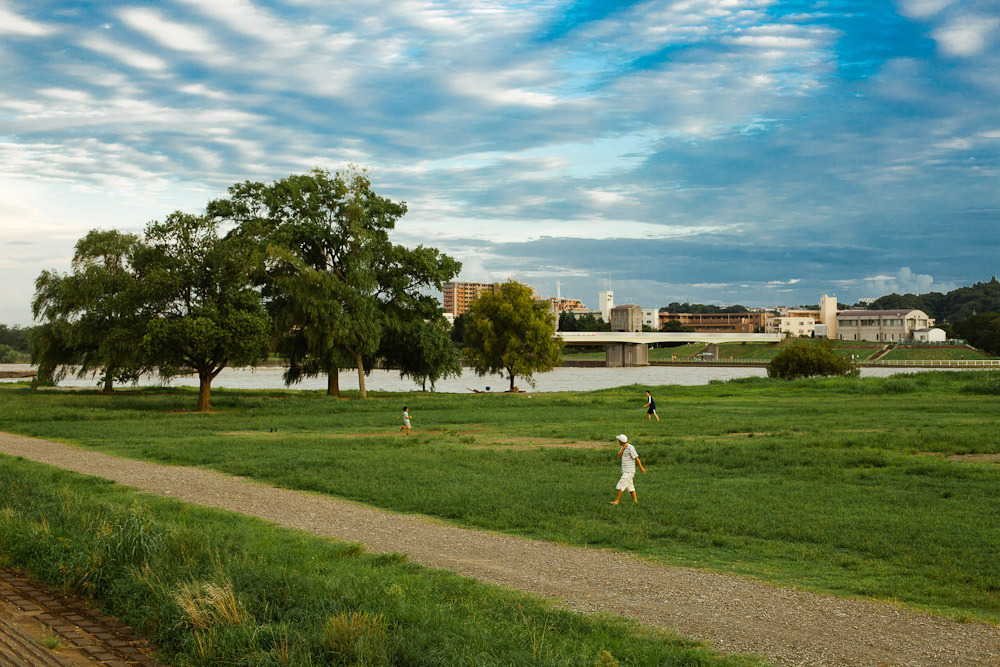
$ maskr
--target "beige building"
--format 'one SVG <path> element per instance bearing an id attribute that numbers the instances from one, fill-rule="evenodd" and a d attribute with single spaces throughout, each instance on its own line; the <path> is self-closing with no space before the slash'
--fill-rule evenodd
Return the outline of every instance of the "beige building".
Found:
<path id="1" fill-rule="evenodd" d="M 669 321 L 675 321 L 698 332 L 756 333 L 757 332 L 766 331 L 766 322 L 772 317 L 771 313 L 761 312 L 731 313 L 679 313 L 659 312 L 659 328 Z"/>
<path id="2" fill-rule="evenodd" d="M 809 337 L 815 333 L 816 317 L 799 313 L 788 315 L 780 315 L 766 320 L 765 333 L 787 333 L 793 336 L 800 337 L 804 336 Z"/>
<path id="3" fill-rule="evenodd" d="M 770 333 L 788 333 L 794 336 L 820 336 L 828 338 L 836 338 L 837 324 L 837 300 L 835 296 L 822 295 L 819 310 L 779 308 L 777 315 L 767 322 L 765 332 Z M 817 331 L 817 325 L 822 325 Z"/>
<path id="4" fill-rule="evenodd" d="M 912 309 L 900 309 L 898 310 L 851 310 L 840 312 L 837 316 L 837 325 L 836 338 L 840 340 L 884 342 L 896 342 L 914 339 L 914 331 L 928 329 L 934 322 L 924 311 Z"/>

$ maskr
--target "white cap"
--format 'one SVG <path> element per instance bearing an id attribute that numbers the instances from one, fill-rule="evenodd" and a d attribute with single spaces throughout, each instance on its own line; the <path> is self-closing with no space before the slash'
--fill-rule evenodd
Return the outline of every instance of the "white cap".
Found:
<path id="1" fill-rule="evenodd" d="M 627 442 L 628 440 L 627 436 L 625 434 L 621 434 L 617 436 L 617 440 L 623 443 Z"/>

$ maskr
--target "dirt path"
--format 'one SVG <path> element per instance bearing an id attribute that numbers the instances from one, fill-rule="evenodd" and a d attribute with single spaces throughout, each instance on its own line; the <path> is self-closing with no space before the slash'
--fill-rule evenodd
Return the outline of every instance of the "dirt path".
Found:
<path id="1" fill-rule="evenodd" d="M 322 535 L 365 543 L 371 552 L 405 552 L 411 561 L 449 570 L 485 581 L 563 600 L 568 607 L 581 612 L 607 611 L 635 618 L 643 623 L 672 629 L 686 636 L 710 642 L 717 650 L 733 653 L 757 653 L 780 665 L 828 665 L 868 667 L 952 665 L 997 667 L 1000 663 L 1000 626 L 971 623 L 966 624 L 875 603 L 843 599 L 768 586 L 733 576 L 652 564 L 624 554 L 566 546 L 448 526 L 420 516 L 395 514 L 332 498 L 280 489 L 202 469 L 159 465 L 113 457 L 54 442 L 0 433 L 0 452 L 110 479 L 148 492 L 251 515 Z"/>

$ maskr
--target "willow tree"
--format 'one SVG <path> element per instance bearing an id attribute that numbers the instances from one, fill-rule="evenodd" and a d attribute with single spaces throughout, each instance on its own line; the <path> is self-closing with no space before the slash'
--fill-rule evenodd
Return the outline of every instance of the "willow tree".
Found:
<path id="1" fill-rule="evenodd" d="M 508 281 L 495 292 L 482 294 L 469 305 L 464 332 L 463 350 L 473 369 L 480 375 L 505 373 L 509 378 L 511 391 L 515 390 L 515 377 L 520 376 L 533 386 L 533 373 L 549 371 L 560 363 L 562 343 L 555 335 L 555 316 L 550 312 L 547 302 L 539 302 L 533 298 L 530 289 L 514 281 Z"/>
<path id="2" fill-rule="evenodd" d="M 385 333 L 394 321 L 414 317 L 440 317 L 440 306 L 420 293 L 431 287 L 438 289 L 458 273 L 459 263 L 431 248 L 408 249 L 391 243 L 389 233 L 406 211 L 406 205 L 375 194 L 367 173 L 357 170 L 342 174 L 317 169 L 307 174 L 289 176 L 270 185 L 248 182 L 232 186 L 229 198 L 212 202 L 208 210 L 218 219 L 237 223 L 235 234 L 261 247 L 264 258 L 258 278 L 273 322 L 277 348 L 289 365 L 284 377 L 288 384 L 307 376 L 327 374 L 329 395 L 339 395 L 339 370 L 352 367 L 357 370 L 361 396 L 366 398 L 365 375 L 378 355 Z"/>
<path id="3" fill-rule="evenodd" d="M 115 382 L 135 381 L 146 367 L 136 342 L 142 339 L 150 313 L 144 292 L 145 283 L 135 263 L 144 246 L 138 236 L 115 231 L 92 230 L 77 242 L 69 274 L 44 270 L 36 280 L 32 308 L 34 318 L 43 322 L 32 331 L 33 363 L 38 365 L 40 383 L 52 383 L 73 367 L 79 377 L 99 375 L 103 393 L 111 393 Z"/>

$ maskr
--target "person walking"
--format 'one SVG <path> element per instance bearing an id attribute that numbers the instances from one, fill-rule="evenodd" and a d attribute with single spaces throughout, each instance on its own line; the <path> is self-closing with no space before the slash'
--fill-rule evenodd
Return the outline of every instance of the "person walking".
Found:
<path id="1" fill-rule="evenodd" d="M 658 416 L 656 412 L 656 407 L 654 399 L 651 395 L 650 391 L 646 390 L 647 402 L 644 406 L 648 408 L 647 413 L 647 420 L 651 420 L 652 417 L 655 417 L 658 423 L 660 421 Z"/>
<path id="2" fill-rule="evenodd" d="M 617 505 L 624 491 L 628 491 L 631 495 L 635 503 L 638 503 L 636 492 L 633 482 L 636 466 L 645 474 L 645 470 L 633 445 L 628 442 L 628 437 L 624 434 L 617 435 L 617 440 L 621 448 L 617 455 L 621 460 L 622 475 L 616 487 L 617 491 L 617 495 L 614 501 L 608 501 L 612 505 Z"/>
<path id="3" fill-rule="evenodd" d="M 410 433 L 411 429 L 411 420 L 410 416 L 408 412 L 408 407 L 404 405 L 402 415 L 397 416 L 397 419 L 402 418 L 403 420 L 403 424 L 400 429 L 401 430 L 405 429 L 407 437 Z"/>

